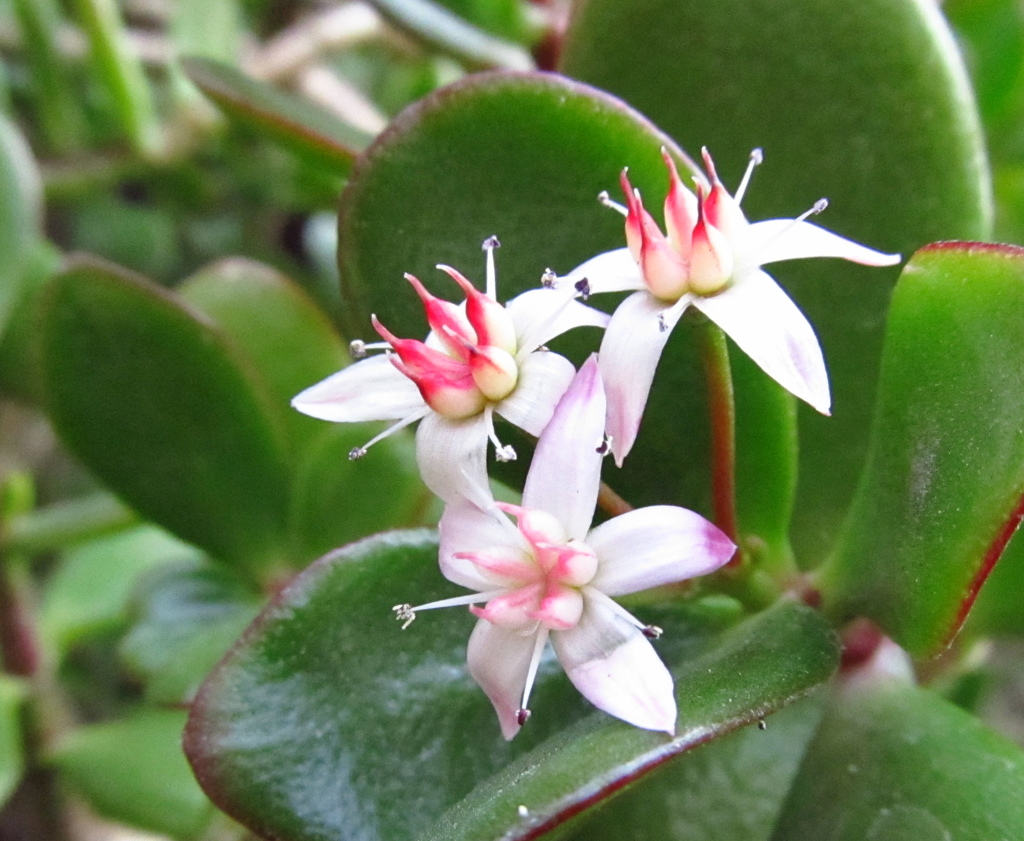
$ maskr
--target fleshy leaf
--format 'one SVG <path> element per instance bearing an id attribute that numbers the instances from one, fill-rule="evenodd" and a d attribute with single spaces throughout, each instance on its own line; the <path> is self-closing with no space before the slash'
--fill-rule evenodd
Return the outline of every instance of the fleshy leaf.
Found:
<path id="1" fill-rule="evenodd" d="M 263 601 L 257 593 L 225 567 L 199 561 L 169 565 L 155 572 L 142 583 L 136 600 L 137 620 L 122 642 L 120 652 L 128 667 L 144 681 L 147 701 L 158 704 L 178 704 L 191 701 L 203 679 L 258 611 Z"/>
<path id="2" fill-rule="evenodd" d="M 883 251 L 908 254 L 931 240 L 988 237 L 991 211 L 984 145 L 970 88 L 953 40 L 935 3 L 918 0 L 783 0 L 767 6 L 743 0 L 652 0 L 645 2 L 586 0 L 575 5 L 559 66 L 560 71 L 616 94 L 644 113 L 693 155 L 705 144 L 714 155 L 726 186 L 737 186 L 751 148 L 763 148 L 765 162 L 756 173 L 743 203 L 751 220 L 797 215 L 824 194 L 831 202 L 820 223 L 842 235 Z M 800 478 L 793 536 L 799 554 L 814 562 L 828 552 L 854 490 L 866 453 L 888 297 L 898 271 L 834 262 L 804 261 L 770 268 L 804 310 L 821 338 L 834 396 L 833 417 L 825 419 L 806 409 L 801 412 Z M 674 373 L 688 361 L 669 347 L 647 416 L 668 429 L 681 412 Z M 650 431 L 639 440 L 632 457 L 651 463 L 664 459 L 663 437 Z M 646 197 L 663 178 L 633 178 Z"/>
<path id="3" fill-rule="evenodd" d="M 6 675 L 0 675 L 0 809 L 13 792 L 21 778 L 23 767 L 23 737 L 21 726 L 20 706 L 24 695 L 24 685 L 19 681 Z"/>
<path id="4" fill-rule="evenodd" d="M 44 592 L 40 619 L 43 632 L 62 651 L 89 634 L 115 627 L 127 621 L 128 602 L 140 576 L 162 563 L 195 556 L 199 551 L 152 526 L 141 526 L 119 534 L 95 539 L 67 550 L 47 580 Z"/>
<path id="5" fill-rule="evenodd" d="M 987 841 L 1016 838 L 1024 824 L 1024 755 L 1018 747 L 987 729 L 978 719 L 924 689 L 902 684 L 874 682 L 841 690 L 833 700 L 803 762 L 772 839 L 776 841 L 905 841 L 909 839 L 954 839 L 958 841 Z"/>
<path id="6" fill-rule="evenodd" d="M 175 710 L 143 710 L 120 720 L 81 727 L 71 731 L 60 739 L 49 758 L 60 770 L 63 779 L 101 815 L 142 829 L 188 840 L 196 838 L 212 816 L 214 810 L 196 783 L 181 752 L 180 737 L 186 714 Z"/>
<path id="7" fill-rule="evenodd" d="M 438 294 L 452 288 L 433 268 L 439 261 L 456 267 L 480 286 L 483 274 L 482 240 L 496 234 L 503 246 L 496 254 L 499 298 L 503 301 L 538 285 L 546 267 L 564 273 L 598 253 L 624 245 L 622 217 L 597 203 L 598 192 L 615 188 L 621 169 L 628 164 L 631 178 L 651 187 L 644 197 L 653 206 L 665 196 L 665 169 L 658 149 L 674 143 L 638 113 L 600 91 L 550 74 L 490 74 L 476 75 L 435 93 L 402 113 L 364 159 L 343 196 L 339 225 L 339 264 L 346 298 L 347 335 L 369 337 L 369 313 L 387 311 L 389 326 L 400 335 L 423 335 L 426 331 L 419 300 L 404 287 L 403 272 L 412 272 Z M 710 507 L 707 416 L 693 321 L 686 317 L 669 340 L 671 362 L 661 365 L 660 383 L 671 406 L 645 419 L 641 433 L 648 447 L 646 456 L 631 455 L 624 468 L 607 474 L 606 480 L 633 504 L 681 503 L 706 513 Z M 794 412 L 786 398 L 757 372 L 757 385 L 742 395 L 744 415 L 759 420 L 755 436 L 738 444 L 739 471 L 756 476 L 758 492 L 744 493 L 740 501 L 741 533 L 753 533 L 780 555 L 789 552 L 786 540 L 795 468 Z M 558 338 L 551 345 L 580 362 L 601 342 L 598 331 L 584 328 Z M 525 471 L 530 444 L 505 427 L 520 456 L 517 466 Z M 617 304 L 615 296 L 593 295 L 587 303 L 610 310 Z M 756 368 L 737 366 L 736 379 L 756 373 Z M 775 419 L 769 432 L 762 431 L 768 417 Z"/>
<path id="8" fill-rule="evenodd" d="M 283 439 L 268 401 L 222 333 L 167 292 L 112 267 L 80 260 L 54 279 L 46 290 L 42 308 L 44 368 L 50 415 L 65 442 L 96 474 L 138 511 L 183 538 L 211 552 L 215 556 L 254 570 L 281 563 L 287 549 L 287 472 Z"/>
<path id="9" fill-rule="evenodd" d="M 368 144 L 371 138 L 368 134 L 348 124 L 309 101 L 246 75 L 238 69 L 213 59 L 193 57 L 182 60 L 184 70 L 191 80 L 233 119 L 252 126 L 295 153 L 342 176 L 347 175 L 356 157 Z"/>
<path id="10" fill-rule="evenodd" d="M 835 640 L 817 612 L 787 603 L 712 638 L 713 626 L 677 609 L 640 611 L 666 630 L 657 650 L 675 669 L 682 713 L 676 739 L 633 728 L 585 706 L 551 657 L 545 659 L 531 703 L 535 716 L 511 744 L 503 741 L 491 705 L 469 677 L 465 663 L 466 642 L 475 620 L 463 610 L 429 611 L 404 633 L 393 618 L 392 605 L 407 600 L 429 600 L 459 592 L 436 573 L 437 537 L 426 532 L 400 532 L 374 537 L 321 559 L 296 578 L 257 619 L 199 691 L 186 734 L 186 751 L 206 792 L 226 811 L 260 833 L 291 841 L 319 838 L 374 839 L 523 837 L 523 831 L 560 823 L 680 752 L 751 721 L 805 693 L 829 677 L 838 658 Z M 524 823 L 517 806 L 526 805 L 531 817 Z"/>
<path id="11" fill-rule="evenodd" d="M 868 616 L 915 656 L 933 655 L 955 635 L 1024 511 L 1024 441 L 1020 433 L 1024 407 L 1024 248 L 948 243 L 923 248 L 908 264 L 893 295 L 883 359 L 877 412 L 868 464 L 837 550 L 820 581 L 828 609 L 842 618 Z"/>

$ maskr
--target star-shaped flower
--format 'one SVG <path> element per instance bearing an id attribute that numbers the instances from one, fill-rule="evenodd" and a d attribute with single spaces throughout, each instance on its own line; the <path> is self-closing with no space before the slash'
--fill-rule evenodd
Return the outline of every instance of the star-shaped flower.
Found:
<path id="1" fill-rule="evenodd" d="M 683 185 L 671 155 L 662 150 L 671 183 L 664 207 L 666 233 L 662 233 L 623 171 L 621 182 L 628 204 L 624 208 L 602 194 L 601 201 L 624 215 L 627 247 L 596 255 L 559 280 L 557 285 L 586 285 L 590 293 L 639 289 L 618 307 L 606 331 L 600 350 L 601 368 L 609 395 L 608 431 L 615 460 L 620 465 L 634 443 L 660 355 L 672 329 L 689 306 L 696 307 L 721 328 L 775 381 L 822 413 L 829 414 L 831 403 L 827 374 L 819 343 L 810 324 L 797 306 L 761 266 L 776 261 L 817 257 L 834 257 L 874 266 L 895 265 L 901 257 L 874 251 L 805 221 L 828 204 L 823 200 L 797 219 L 773 219 L 750 224 L 739 206 L 754 168 L 762 156 L 756 149 L 734 198 L 722 186 L 706 148 L 703 154 L 707 177 L 689 162 L 695 176 L 696 194 Z"/>
<path id="2" fill-rule="evenodd" d="M 482 244 L 487 256 L 486 294 L 479 291 L 461 274 L 449 266 L 439 265 L 461 288 L 467 297 L 462 306 L 434 297 L 414 275 L 405 276 L 422 299 L 431 331 L 425 342 L 395 337 L 373 315 L 372 323 L 384 341 L 376 344 L 352 343 L 355 356 L 370 350 L 385 350 L 386 354 L 363 359 L 298 394 L 291 402 L 297 410 L 317 418 L 337 422 L 398 421 L 349 456 L 360 458 L 373 443 L 418 420 L 417 459 L 422 478 L 430 489 L 447 502 L 458 496 L 466 480 L 486 486 L 486 440 L 493 441 L 499 461 L 515 459 L 515 450 L 500 443 L 494 430 L 493 415 L 497 413 L 534 436 L 540 435 L 576 370 L 567 359 L 542 347 L 555 336 L 579 326 L 607 326 L 608 316 L 550 289 L 530 290 L 502 306 L 496 299 L 496 281 L 493 252 L 499 243 L 493 236 Z"/>
<path id="3" fill-rule="evenodd" d="M 590 529 L 599 488 L 604 446 L 605 395 L 595 356 L 581 367 L 539 440 L 525 484 L 521 506 L 495 503 L 486 490 L 447 506 L 440 524 L 440 563 L 443 574 L 451 581 L 478 592 L 416 607 L 401 604 L 394 609 L 407 625 L 419 610 L 468 604 L 479 619 L 468 643 L 468 669 L 493 702 L 505 738 L 512 738 L 529 717 L 528 700 L 543 650 L 549 640 L 573 684 L 597 707 L 638 727 L 674 733 L 676 714 L 672 677 L 647 640 L 661 631 L 644 625 L 611 598 L 713 572 L 731 558 L 736 548 L 724 533 L 696 513 L 674 506 L 654 506 L 631 511 Z"/>

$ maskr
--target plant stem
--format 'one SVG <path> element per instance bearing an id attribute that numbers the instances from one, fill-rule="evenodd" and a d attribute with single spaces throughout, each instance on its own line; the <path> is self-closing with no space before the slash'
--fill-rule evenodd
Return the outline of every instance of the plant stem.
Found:
<path id="1" fill-rule="evenodd" d="M 712 501 L 715 523 L 736 543 L 738 538 L 735 495 L 735 404 L 732 377 L 726 336 L 713 322 L 707 321 L 703 326 L 701 338 L 702 355 L 707 384 L 711 439 L 712 477 Z M 739 563 L 740 552 L 729 563 L 733 565 Z"/>
<path id="2" fill-rule="evenodd" d="M 617 516 L 628 512 L 634 510 L 632 505 L 623 498 L 607 484 L 603 480 L 600 484 L 597 503 L 600 508 L 610 516 Z"/>

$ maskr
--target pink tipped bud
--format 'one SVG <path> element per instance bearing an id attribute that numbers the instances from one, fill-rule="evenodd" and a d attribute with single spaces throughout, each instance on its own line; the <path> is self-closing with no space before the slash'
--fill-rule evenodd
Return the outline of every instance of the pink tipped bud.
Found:
<path id="1" fill-rule="evenodd" d="M 627 204 L 627 212 L 625 224 L 625 235 L 629 249 L 635 260 L 639 263 L 642 243 L 642 219 L 645 212 L 638 194 L 632 186 L 628 178 L 628 169 L 623 169 L 620 175 L 620 184 L 625 196 Z"/>
<path id="2" fill-rule="evenodd" d="M 459 339 L 474 345 L 478 338 L 462 309 L 457 305 L 433 296 L 414 275 L 408 273 L 403 276 L 413 287 L 423 302 L 428 324 L 448 351 L 459 358 L 466 358 Z"/>
<path id="3" fill-rule="evenodd" d="M 581 587 L 589 584 L 596 574 L 598 569 L 598 560 L 592 549 L 583 543 L 575 542 L 559 548 L 557 559 L 551 571 L 550 576 L 564 584 L 574 587 Z"/>
<path id="4" fill-rule="evenodd" d="M 692 238 L 689 271 L 689 284 L 692 291 L 702 295 L 709 295 L 721 290 L 732 277 L 734 261 L 732 248 L 724 235 L 714 226 L 709 223 L 706 216 L 702 213 L 693 232 Z M 706 202 L 702 202 L 702 207 L 706 206 Z"/>
<path id="5" fill-rule="evenodd" d="M 531 612 L 531 617 L 549 629 L 561 631 L 568 630 L 576 626 L 582 615 L 584 603 L 582 594 L 574 588 L 552 583 L 547 589 L 536 610 Z"/>
<path id="6" fill-rule="evenodd" d="M 518 367 L 513 357 L 502 349 L 491 346 L 470 349 L 470 366 L 474 382 L 483 394 L 492 401 L 501 401 L 514 390 L 518 381 Z"/>
<path id="7" fill-rule="evenodd" d="M 391 361 L 398 370 L 413 380 L 425 402 L 432 409 L 443 417 L 453 420 L 459 420 L 475 416 L 482 412 L 488 401 L 476 385 L 470 373 L 458 378 L 450 378 L 437 371 L 416 371 L 399 359 L 392 357 Z"/>
<path id="8" fill-rule="evenodd" d="M 641 251 L 640 265 L 644 282 L 650 292 L 658 298 L 667 301 L 676 301 L 687 291 L 688 265 L 681 255 L 676 251 L 662 233 L 655 228 L 653 232 L 646 229 Z"/>
<path id="9" fill-rule="evenodd" d="M 466 317 L 475 331 L 478 346 L 495 346 L 513 355 L 518 349 L 514 325 L 511 318 L 503 306 L 491 297 L 479 291 L 460 272 L 449 266 L 441 264 L 437 267 L 446 273 L 462 288 L 466 295 Z"/>
<path id="10" fill-rule="evenodd" d="M 702 214 L 704 219 L 731 241 L 735 240 L 749 224 L 738 203 L 728 192 L 718 177 L 712 158 L 706 147 L 701 151 L 711 184 L 710 192 L 703 198 Z"/>
<path id="11" fill-rule="evenodd" d="M 697 197 L 685 186 L 680 178 L 674 161 L 664 146 L 661 151 L 663 159 L 669 171 L 669 188 L 664 207 L 666 230 L 670 244 L 685 258 L 689 253 L 691 234 L 698 218 Z"/>

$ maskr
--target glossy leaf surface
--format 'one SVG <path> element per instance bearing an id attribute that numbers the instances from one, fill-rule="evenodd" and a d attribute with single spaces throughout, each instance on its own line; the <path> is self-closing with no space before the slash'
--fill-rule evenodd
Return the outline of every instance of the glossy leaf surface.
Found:
<path id="1" fill-rule="evenodd" d="M 116 627 L 127 621 L 128 603 L 140 577 L 160 564 L 197 555 L 199 551 L 152 526 L 140 526 L 118 534 L 92 540 L 68 550 L 61 559 L 46 583 L 40 617 L 45 634 L 62 651 L 89 634 Z"/>
<path id="2" fill-rule="evenodd" d="M 23 737 L 19 712 L 24 693 L 24 686 L 17 680 L 5 675 L 0 675 L 0 809 L 15 789 L 21 778 L 23 767 Z"/>
<path id="3" fill-rule="evenodd" d="M 454 285 L 433 268 L 438 262 L 453 265 L 482 287 L 483 263 L 480 242 L 495 233 L 503 245 L 496 255 L 499 299 L 505 301 L 538 284 L 546 267 L 565 273 L 598 252 L 623 246 L 622 218 L 595 201 L 599 192 L 613 188 L 625 163 L 635 183 L 655 185 L 647 194 L 652 204 L 665 195 L 665 170 L 658 149 L 675 145 L 638 113 L 599 91 L 549 74 L 481 74 L 441 90 L 402 113 L 362 161 L 343 197 L 339 225 L 339 252 L 348 336 L 370 338 L 369 315 L 374 311 L 399 336 L 424 336 L 426 328 L 419 300 L 402 278 L 404 272 L 414 273 L 436 294 L 458 299 Z M 656 386 L 667 395 L 645 418 L 641 434 L 645 449 L 631 455 L 623 469 L 609 472 L 606 480 L 633 504 L 676 502 L 706 511 L 709 507 L 708 425 L 694 319 L 686 318 L 672 334 Z M 757 371 L 737 366 L 736 379 L 757 375 L 755 386 L 742 393 L 744 416 L 759 420 L 756 429 L 744 425 L 739 450 L 740 474 L 755 477 L 757 491 L 744 491 L 740 513 L 744 537 L 749 528 L 783 554 L 793 487 L 795 447 L 792 404 Z M 558 338 L 551 345 L 580 361 L 601 342 L 599 331 L 586 328 Z M 505 431 L 520 453 L 519 470 L 524 470 L 531 444 Z M 618 296 L 591 296 L 589 304 L 611 310 Z M 766 442 L 763 430 L 770 417 L 774 438 Z"/>
<path id="4" fill-rule="evenodd" d="M 1024 411 L 1024 250 L 1009 247 L 950 243 L 925 248 L 910 261 L 894 293 L 883 361 L 878 409 L 868 466 L 839 546 L 821 582 L 829 608 L 842 617 L 868 616 L 917 657 L 935 653 L 955 634 L 1021 517 L 1024 494 L 1024 440 L 1020 433 Z"/>
<path id="5" fill-rule="evenodd" d="M 835 698 L 809 748 L 772 839 L 776 841 L 912 841 L 955 839 L 962 841 L 989 841 L 1016 838 L 1024 824 L 1024 755 L 1018 747 L 989 730 L 974 717 L 924 689 L 898 684 L 874 684 L 846 689 Z"/>
<path id="6" fill-rule="evenodd" d="M 576 5 L 558 69 L 618 95 L 647 115 L 693 155 L 707 145 L 727 186 L 736 187 L 751 148 L 763 147 L 765 157 L 743 202 L 750 219 L 796 216 L 824 195 L 832 202 L 819 224 L 880 250 L 908 253 L 938 239 L 987 237 L 990 211 L 983 142 L 966 75 L 937 5 L 929 0 L 652 0 L 648 2 L 585 0 Z M 853 492 L 865 456 L 889 291 L 897 276 L 896 269 L 870 269 L 839 262 L 807 261 L 768 268 L 791 292 L 821 337 L 834 397 L 833 418 L 802 410 L 800 476 L 794 536 L 799 552 L 813 563 L 827 551 Z M 665 362 L 650 411 L 666 412 L 679 396 L 666 384 Z M 661 443 L 641 435 L 636 457 L 655 459 Z M 639 176 L 632 182 L 647 195 L 661 190 L 663 175 L 653 181 Z"/>
<path id="7" fill-rule="evenodd" d="M 222 332 L 158 287 L 105 266 L 80 261 L 51 282 L 43 306 L 43 355 L 50 413 L 64 441 L 98 476 L 142 514 L 216 556 L 252 569 L 279 563 L 286 550 L 287 478 L 284 441 L 267 401 Z"/>
<path id="8" fill-rule="evenodd" d="M 646 608 L 641 615 L 666 629 L 658 650 L 675 668 L 681 713 L 676 739 L 640 730 L 588 709 L 550 657 L 545 660 L 531 704 L 535 716 L 513 743 L 503 742 L 490 703 L 466 673 L 464 648 L 474 621 L 463 609 L 425 613 L 404 634 L 392 618 L 391 605 L 410 599 L 428 600 L 457 592 L 436 573 L 436 539 L 428 532 L 398 532 L 372 538 L 321 559 L 292 582 L 256 621 L 199 691 L 186 736 L 186 750 L 206 791 L 225 810 L 259 832 L 283 839 L 523 838 L 561 822 L 682 751 L 766 714 L 828 678 L 836 664 L 836 642 L 818 614 L 790 603 L 714 636 L 714 624 L 676 609 Z M 529 821 L 518 818 L 518 805 L 528 806 Z"/>
<path id="9" fill-rule="evenodd" d="M 178 710 L 145 710 L 120 720 L 81 727 L 61 738 L 50 758 L 66 780 L 100 815 L 149 831 L 165 834 L 177 839 L 195 839 L 211 817 L 213 810 L 192 776 L 180 748 L 180 735 L 186 715 Z"/>
<path id="10" fill-rule="evenodd" d="M 305 99 L 248 76 L 237 69 L 221 62 L 204 58 L 190 58 L 183 61 L 183 67 L 191 80 L 232 118 L 253 126 L 291 151 L 342 176 L 348 173 L 355 158 L 371 138 L 362 131 L 345 123 L 322 108 Z"/>

